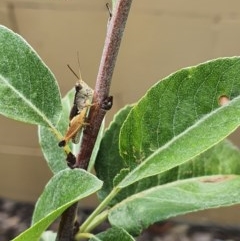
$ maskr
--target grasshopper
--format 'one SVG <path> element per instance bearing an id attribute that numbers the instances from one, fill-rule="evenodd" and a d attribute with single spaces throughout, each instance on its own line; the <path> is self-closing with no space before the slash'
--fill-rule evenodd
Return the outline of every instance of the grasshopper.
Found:
<path id="1" fill-rule="evenodd" d="M 71 140 L 76 145 L 79 141 L 81 132 L 83 127 L 87 125 L 88 125 L 85 121 L 89 106 L 91 106 L 91 103 L 93 95 L 93 90 L 82 80 L 80 70 L 80 64 L 79 59 L 78 57 L 79 71 L 79 76 L 77 75 L 69 65 L 67 65 L 70 70 L 76 76 L 78 80 L 75 86 L 75 94 L 72 108 L 71 109 L 69 116 L 69 127 L 62 141 L 60 141 L 58 145 L 61 147 L 65 146 L 68 141 Z"/>

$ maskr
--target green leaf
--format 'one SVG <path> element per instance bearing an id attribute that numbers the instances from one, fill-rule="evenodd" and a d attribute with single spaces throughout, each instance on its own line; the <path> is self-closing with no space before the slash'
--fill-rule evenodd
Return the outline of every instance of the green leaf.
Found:
<path id="1" fill-rule="evenodd" d="M 240 175 L 240 150 L 229 141 L 228 140 L 224 140 L 210 149 L 200 155 L 185 163 L 179 166 L 159 175 L 158 178 L 161 184 L 172 181 L 189 178 L 203 176 L 215 175 L 220 174 L 236 174 Z"/>
<path id="2" fill-rule="evenodd" d="M 182 179 L 207 175 L 228 174 L 240 174 L 240 165 L 239 161 L 240 157 L 240 151 L 230 141 L 224 140 L 207 151 L 189 161 L 189 162 L 183 164 L 170 170 L 155 176 L 143 179 L 122 190 L 112 201 L 109 205 L 111 206 L 121 201 L 129 196 L 155 186 Z M 103 187 L 98 193 L 98 197 L 102 200 L 109 194 L 113 187 L 117 185 L 118 179 L 122 180 L 124 176 L 129 173 L 129 169 L 125 169 L 126 165 L 119 154 L 118 141 L 119 132 L 122 125 L 132 107 L 131 106 L 127 106 L 116 114 L 112 123 L 106 131 L 101 143 L 100 149 L 96 160 L 95 169 L 98 177 L 104 182 Z"/>
<path id="3" fill-rule="evenodd" d="M 181 70 L 173 74 L 159 82 L 149 90 L 145 96 L 139 101 L 129 114 L 121 130 L 120 137 L 120 148 L 121 154 L 128 166 L 134 169 L 119 185 L 121 189 L 141 179 L 161 173 L 181 164 L 193 158 L 216 144 L 222 140 L 239 126 L 240 122 L 240 77 L 239 73 L 240 65 L 240 57 L 218 59 L 201 64 L 197 66 Z M 220 107 L 219 101 L 222 96 L 228 97 L 230 102 Z"/>
<path id="4" fill-rule="evenodd" d="M 92 194 L 101 188 L 102 182 L 93 175 L 83 170 L 76 169 L 72 170 L 70 169 L 66 169 L 61 171 L 52 178 L 46 186 L 36 205 L 33 216 L 32 226 L 24 232 L 14 239 L 14 241 L 27 241 L 38 240 L 45 229 L 58 217 L 69 207 L 76 202 L 81 199 Z"/>
<path id="5" fill-rule="evenodd" d="M 240 150 L 229 141 L 228 140 L 224 140 L 200 155 L 185 163 L 172 169 L 155 176 L 152 176 L 141 180 L 127 187 L 120 191 L 118 195 L 112 200 L 111 205 L 119 202 L 131 195 L 138 193 L 142 191 L 150 188 L 156 186 L 179 180 L 196 177 L 213 175 L 224 174 L 240 174 Z M 130 172 L 125 172 L 125 176 Z M 114 181 L 118 178 L 118 174 L 114 180 Z M 121 175 L 124 170 L 124 168 L 121 172 Z"/>
<path id="6" fill-rule="evenodd" d="M 22 37 L 3 26 L 0 26 L 0 94 L 1 98 L 0 105 L 0 114 L 10 118 L 28 123 L 53 127 L 59 120 L 61 112 L 60 92 L 55 78 L 52 73 L 32 48 Z"/>
<path id="7" fill-rule="evenodd" d="M 126 230 L 133 235 L 138 235 L 140 232 L 151 224 L 168 218 L 187 213 L 206 209 L 232 205 L 240 203 L 240 191 L 239 187 L 240 183 L 240 176 L 231 175 L 221 176 L 201 177 L 182 181 L 178 181 L 168 184 L 152 188 L 146 191 L 131 196 L 109 210 L 109 219 L 110 223 Z"/>
<path id="8" fill-rule="evenodd" d="M 229 141 L 228 140 L 224 140 L 200 155 L 185 163 L 172 169 L 155 176 L 144 179 L 138 182 L 137 189 L 131 190 L 132 194 L 142 191 L 151 187 L 164 184 L 178 180 L 180 180 L 197 177 L 215 175 L 240 174 L 240 150 Z M 133 186 L 132 184 L 129 188 Z"/>
<path id="9" fill-rule="evenodd" d="M 57 139 L 55 134 L 53 133 L 51 129 L 43 126 L 39 126 L 38 132 L 40 145 L 46 161 L 52 172 L 55 174 L 62 170 L 63 170 L 68 167 L 66 161 L 66 154 L 64 151 L 64 149 L 59 147 L 58 144 L 59 140 Z M 63 112 L 62 113 L 61 118 L 56 127 L 61 133 L 65 133 L 68 127 L 69 123 L 69 116 L 70 110 L 72 106 L 75 90 L 73 88 L 72 90 L 68 92 L 66 96 L 62 99 Z M 71 148 L 73 145 L 69 144 Z"/>
<path id="10" fill-rule="evenodd" d="M 118 174 L 120 170 L 126 166 L 119 154 L 119 135 L 120 129 L 123 123 L 126 118 L 132 107 L 133 106 L 127 106 L 122 109 L 115 115 L 113 120 L 110 124 L 108 129 L 106 130 L 101 142 L 99 150 L 96 161 L 95 166 L 96 173 L 99 179 L 103 180 L 103 187 L 98 193 L 99 198 L 102 200 L 109 194 L 113 187 L 113 181 L 114 177 Z"/>
<path id="11" fill-rule="evenodd" d="M 135 240 L 131 235 L 127 233 L 127 231 L 121 228 L 117 227 L 113 227 L 109 229 L 108 230 L 97 235 L 96 236 L 95 238 L 91 238 L 90 241 L 124 241 L 133 241 Z"/>
<path id="12" fill-rule="evenodd" d="M 56 238 L 57 234 L 52 232 L 53 231 L 47 231 L 43 233 L 40 239 L 40 241 L 56 241 Z"/>

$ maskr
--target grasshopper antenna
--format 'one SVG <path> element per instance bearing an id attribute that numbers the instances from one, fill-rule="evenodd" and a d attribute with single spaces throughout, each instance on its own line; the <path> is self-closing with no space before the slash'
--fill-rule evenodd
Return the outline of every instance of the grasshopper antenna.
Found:
<path id="1" fill-rule="evenodd" d="M 82 79 L 80 68 L 80 63 L 79 52 L 77 52 L 78 65 L 79 69 L 79 76 L 77 75 L 75 71 L 71 68 L 69 64 L 67 64 L 67 66 L 74 75 L 80 82 Z"/>
<path id="2" fill-rule="evenodd" d="M 79 52 L 77 52 L 78 65 L 79 69 L 79 80 L 82 80 L 81 71 L 80 65 L 80 61 Z"/>
<path id="3" fill-rule="evenodd" d="M 68 63 L 67 66 L 77 79 L 79 80 L 79 77 L 70 66 Z"/>

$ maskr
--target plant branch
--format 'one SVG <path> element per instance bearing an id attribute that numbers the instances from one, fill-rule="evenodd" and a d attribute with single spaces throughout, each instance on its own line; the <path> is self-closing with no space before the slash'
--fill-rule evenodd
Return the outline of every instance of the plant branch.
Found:
<path id="1" fill-rule="evenodd" d="M 94 92 L 93 101 L 94 105 L 90 109 L 88 120 L 89 125 L 84 130 L 79 153 L 77 156 L 76 162 L 73 168 L 80 168 L 87 169 L 100 127 L 106 113 L 112 106 L 112 99 L 109 95 L 110 86 L 117 57 L 118 52 L 122 38 L 129 11 L 131 6 L 132 0 L 118 0 L 110 17 L 107 28 L 107 32 L 103 52 L 97 77 Z M 56 241 L 73 241 L 74 231 L 73 223 L 75 219 L 75 214 L 77 210 L 77 205 L 73 205 L 63 213 Z"/>
<path id="2" fill-rule="evenodd" d="M 95 142 L 102 122 L 107 110 L 111 108 L 111 104 L 112 100 L 109 98 L 109 94 L 110 86 L 118 52 L 122 38 L 129 11 L 131 6 L 132 0 L 119 0 L 116 4 L 115 8 L 113 9 L 112 16 L 109 20 L 105 42 L 105 43 L 96 82 L 93 99 L 93 105 L 90 110 L 88 123 L 90 124 L 84 131 L 80 151 L 77 157 L 77 161 L 75 166 L 86 169 L 88 165 Z"/>
<path id="3" fill-rule="evenodd" d="M 73 237 L 74 237 L 78 230 L 74 230 L 75 225 L 75 221 L 78 204 L 76 203 L 74 204 L 64 211 L 61 217 L 61 218 L 58 230 L 56 241 L 74 241 Z"/>

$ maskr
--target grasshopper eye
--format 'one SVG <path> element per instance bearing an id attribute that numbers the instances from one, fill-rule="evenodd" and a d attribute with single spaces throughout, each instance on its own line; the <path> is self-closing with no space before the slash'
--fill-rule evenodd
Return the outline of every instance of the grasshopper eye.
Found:
<path id="1" fill-rule="evenodd" d="M 76 83 L 75 87 L 75 91 L 78 92 L 84 87 L 79 83 Z"/>

